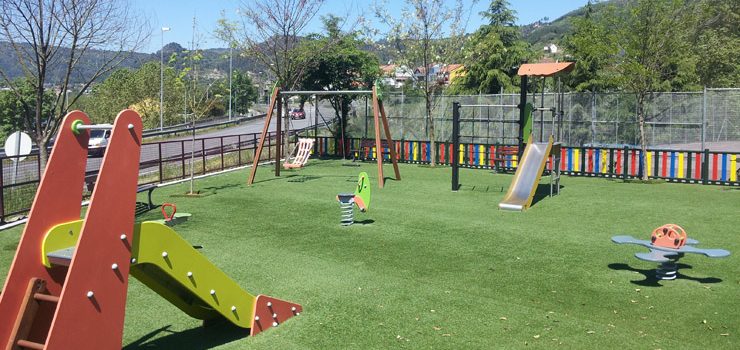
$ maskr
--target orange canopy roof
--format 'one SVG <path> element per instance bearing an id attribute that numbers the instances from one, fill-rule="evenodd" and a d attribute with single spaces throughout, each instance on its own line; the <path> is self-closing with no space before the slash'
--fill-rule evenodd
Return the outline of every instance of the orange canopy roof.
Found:
<path id="1" fill-rule="evenodd" d="M 561 72 L 566 72 L 570 71 L 574 68 L 575 62 L 558 62 L 556 63 L 536 63 L 522 64 L 519 69 L 517 73 L 520 76 L 542 76 L 546 77 L 553 76 Z"/>

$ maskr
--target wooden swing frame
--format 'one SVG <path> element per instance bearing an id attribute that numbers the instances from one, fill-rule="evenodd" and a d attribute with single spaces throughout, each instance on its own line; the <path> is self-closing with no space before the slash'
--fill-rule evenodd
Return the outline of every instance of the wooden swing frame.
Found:
<path id="1" fill-rule="evenodd" d="M 264 125 L 254 156 L 253 164 L 248 179 L 247 184 L 252 185 L 254 180 L 261 156 L 265 141 L 268 136 L 268 132 L 274 109 L 278 116 L 276 120 L 276 149 L 274 161 L 275 165 L 275 176 L 280 176 L 281 165 L 282 137 L 282 128 L 281 117 L 283 100 L 284 96 L 313 95 L 317 96 L 340 95 L 371 95 L 375 130 L 375 145 L 378 156 L 376 157 L 378 173 L 378 184 L 379 188 L 384 188 L 383 158 L 380 151 L 382 146 L 380 127 L 381 120 L 385 136 L 385 140 L 390 152 L 390 157 L 394 170 L 396 180 L 401 180 L 395 144 L 391 136 L 390 130 L 382 100 L 378 98 L 377 90 L 375 86 L 370 90 L 323 91 L 282 91 L 278 88 L 275 88 L 272 94 Z M 343 139 L 342 147 L 346 147 L 345 142 Z"/>

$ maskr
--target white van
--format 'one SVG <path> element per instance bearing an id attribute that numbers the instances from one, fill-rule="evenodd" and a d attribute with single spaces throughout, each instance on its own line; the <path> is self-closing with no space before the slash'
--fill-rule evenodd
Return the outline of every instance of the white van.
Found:
<path id="1" fill-rule="evenodd" d="M 90 131 L 90 136 L 88 144 L 88 154 L 94 156 L 101 156 L 103 155 L 108 144 L 111 133 L 111 130 L 104 130 L 96 129 Z"/>

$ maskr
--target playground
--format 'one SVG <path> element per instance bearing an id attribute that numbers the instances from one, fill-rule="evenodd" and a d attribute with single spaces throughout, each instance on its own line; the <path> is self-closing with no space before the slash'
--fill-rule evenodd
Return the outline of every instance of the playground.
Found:
<path id="1" fill-rule="evenodd" d="M 612 244 L 610 237 L 623 233 L 647 240 L 653 229 L 670 221 L 681 225 L 704 246 L 740 251 L 736 236 L 739 201 L 736 188 L 665 183 L 641 184 L 607 179 L 562 177 L 560 195 L 548 198 L 546 181 L 542 182 L 530 209 L 523 213 L 503 211 L 497 208 L 512 180 L 512 174 L 494 174 L 486 170 L 460 169 L 460 190 L 449 191 L 450 167 L 400 164 L 403 181 L 395 181 L 387 164 L 385 189 L 377 189 L 376 163 L 361 163 L 361 167 L 342 167 L 343 160 L 311 160 L 304 169 L 283 171 L 281 177 L 274 177 L 267 165 L 258 172 L 253 186 L 246 186 L 244 170 L 197 180 L 196 185 L 205 195 L 199 198 L 170 197 L 187 191 L 186 184 L 164 187 L 153 193 L 155 203 L 176 202 L 178 211 L 192 213 L 190 220 L 174 227 L 179 234 L 243 288 L 301 303 L 303 313 L 252 338 L 242 329 L 219 325 L 202 328 L 200 320 L 189 317 L 137 280 L 130 279 L 123 336 L 124 349 L 358 348 L 646 348 L 735 348 L 740 340 L 737 296 L 740 291 L 740 265 L 736 253 L 722 260 L 690 255 L 682 259 L 677 280 L 660 282 L 652 277 L 656 264 L 635 259 L 634 253 L 648 249 Z M 355 212 L 355 225 L 341 226 L 337 193 L 351 191 L 361 170 L 368 173 L 373 187 L 373 201 L 367 213 Z M 4 281 L 20 236 L 21 227 L 0 234 L 0 280 Z M 136 222 L 162 219 L 159 210 L 152 210 L 136 218 Z M 146 193 L 139 193 L 137 201 L 146 201 Z"/>

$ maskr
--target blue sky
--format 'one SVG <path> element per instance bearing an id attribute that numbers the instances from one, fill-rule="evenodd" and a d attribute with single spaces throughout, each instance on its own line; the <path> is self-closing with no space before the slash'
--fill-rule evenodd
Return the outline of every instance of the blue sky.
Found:
<path id="1" fill-rule="evenodd" d="M 195 15 L 201 48 L 222 47 L 227 46 L 212 37 L 211 33 L 214 29 L 217 21 L 224 13 L 227 17 L 236 18 L 236 9 L 243 4 L 248 4 L 250 0 L 134 0 L 133 5 L 137 10 L 150 17 L 153 30 L 149 44 L 143 51 L 152 52 L 158 51 L 161 45 L 160 27 L 171 27 L 170 31 L 164 33 L 164 43 L 177 42 L 186 48 L 192 37 L 192 20 Z M 509 0 L 512 9 L 516 11 L 519 24 L 528 24 L 544 17 L 548 17 L 553 20 L 565 14 L 586 4 L 588 0 Z M 370 9 L 373 0 L 326 0 L 319 13 L 307 29 L 316 33 L 321 30 L 320 15 L 332 14 L 339 15 L 365 13 L 366 18 L 374 20 Z M 473 8 L 468 27 L 469 32 L 477 28 L 484 22 L 478 13 L 486 8 L 491 1 L 480 0 Z M 400 12 L 403 6 L 404 0 L 387 0 L 389 12 Z M 468 5 L 472 1 L 463 1 Z"/>

